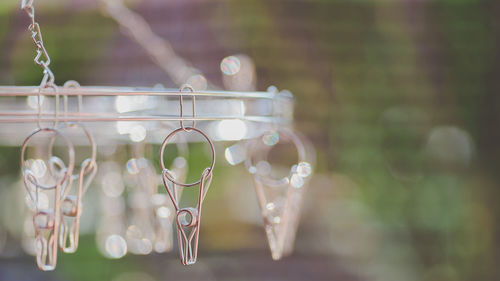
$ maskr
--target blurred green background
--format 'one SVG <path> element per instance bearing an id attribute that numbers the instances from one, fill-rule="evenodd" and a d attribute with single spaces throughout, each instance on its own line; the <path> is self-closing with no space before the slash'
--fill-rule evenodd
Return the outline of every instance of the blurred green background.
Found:
<path id="1" fill-rule="evenodd" d="M 186 269 L 178 265 L 176 254 L 142 256 L 129 256 L 121 260 L 107 260 L 98 253 L 93 235 L 84 235 L 78 252 L 73 255 L 60 255 L 58 269 L 50 274 L 35 270 L 34 258 L 21 253 L 14 236 L 3 232 L 0 247 L 0 280 L 378 280 L 424 280 L 432 281 L 499 280 L 499 218 L 500 116 L 500 1 L 448 0 L 435 1 L 261 0 L 236 1 L 218 0 L 144 0 L 130 3 L 130 7 L 147 19 L 156 33 L 170 42 L 178 54 L 203 71 L 208 79 L 221 85 L 220 60 L 229 55 L 243 53 L 252 58 L 256 66 L 258 90 L 273 85 L 291 90 L 296 100 L 295 125 L 315 145 L 317 157 L 315 174 L 310 183 L 294 256 L 273 263 L 268 253 L 263 229 L 252 221 L 259 215 L 250 177 L 242 166 L 233 167 L 219 161 L 216 178 L 207 200 L 199 263 Z M 84 85 L 150 86 L 159 82 L 176 87 L 136 43 L 123 34 L 115 22 L 101 13 L 98 1 L 90 0 L 36 0 L 37 13 L 58 85 L 72 78 Z M 0 85 L 39 85 L 42 71 L 31 62 L 35 51 L 26 28 L 28 19 L 15 0 L 0 2 Z M 2 185 L 6 189 L 18 179 L 18 147 L 3 147 L 0 151 L 0 172 Z M 3 223 L 17 214 L 1 206 Z"/>

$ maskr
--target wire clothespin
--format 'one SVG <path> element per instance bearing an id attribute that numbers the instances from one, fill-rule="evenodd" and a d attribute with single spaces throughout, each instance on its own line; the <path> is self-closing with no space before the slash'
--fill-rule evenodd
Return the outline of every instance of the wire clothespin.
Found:
<path id="1" fill-rule="evenodd" d="M 191 86 L 185 85 L 181 87 L 180 100 L 180 115 L 181 119 L 179 128 L 170 133 L 163 142 L 160 151 L 160 162 L 162 170 L 162 177 L 164 185 L 175 208 L 176 212 L 176 219 L 179 253 L 182 265 L 187 265 L 194 264 L 197 259 L 198 246 L 203 202 L 211 182 L 213 170 L 215 163 L 215 148 L 210 138 L 201 130 L 195 127 L 195 102 L 193 94 L 193 127 L 185 127 L 183 123 L 183 113 L 182 90 L 187 88 L 194 92 Z M 210 146 L 212 154 L 212 160 L 211 165 L 202 172 L 200 180 L 192 183 L 179 183 L 174 174 L 166 168 L 163 158 L 166 146 L 175 135 L 183 131 L 186 132 L 195 132 L 203 136 Z M 199 186 L 198 199 L 197 203 L 195 207 L 187 207 L 181 208 L 179 204 L 179 194 L 176 186 L 185 187 Z"/>
<path id="2" fill-rule="evenodd" d="M 61 192 L 62 188 L 71 177 L 74 165 L 74 160 L 75 156 L 73 144 L 58 130 L 54 128 L 44 128 L 36 130 L 26 138 L 21 148 L 21 168 L 23 175 L 24 183 L 30 197 L 33 201 L 34 209 L 33 221 L 35 232 L 35 252 L 37 265 L 40 269 L 45 271 L 55 269 L 57 261 L 57 244 L 61 219 L 60 211 L 61 205 Z M 45 185 L 41 183 L 25 160 L 25 154 L 29 141 L 35 136 L 44 133 L 48 133 L 59 136 L 64 140 L 68 153 L 69 164 L 62 169 L 56 174 L 51 175 L 55 184 Z M 41 203 L 39 199 L 42 191 L 53 191 L 54 193 L 51 207 L 49 202 Z"/>
<path id="3" fill-rule="evenodd" d="M 273 259 L 278 260 L 292 252 L 304 191 L 311 176 L 314 159 L 314 152 L 307 140 L 298 133 L 292 130 L 279 127 L 276 120 L 274 120 L 270 130 L 263 133 L 261 137 L 256 138 L 249 142 L 247 149 L 248 157 L 245 162 L 247 169 L 253 176 L 255 189 L 259 203 L 270 250 Z M 289 141 L 297 148 L 298 162 L 291 167 L 287 176 L 276 178 L 272 176 L 272 167 L 268 160 L 269 151 L 280 141 Z M 271 113 L 274 119 L 284 113 L 278 109 L 279 104 L 278 100 L 281 94 L 290 95 L 288 91 L 279 92 L 275 87 L 270 87 L 268 91 L 273 93 Z"/>
<path id="4" fill-rule="evenodd" d="M 21 169 L 23 176 L 25 187 L 32 202 L 34 214 L 33 219 L 35 234 L 35 251 L 37 266 L 42 270 L 53 270 L 57 262 L 57 244 L 61 219 L 60 213 L 61 203 L 61 192 L 71 179 L 71 174 L 73 170 L 75 154 L 73 144 L 57 129 L 57 125 L 59 116 L 59 96 L 57 87 L 54 83 L 53 73 L 44 70 L 44 76 L 38 90 L 38 117 L 37 122 L 38 128 L 25 139 L 21 148 Z M 67 150 L 69 164 L 66 166 L 62 160 L 56 163 L 60 169 L 48 176 L 49 180 L 36 177 L 41 176 L 36 174 L 25 159 L 26 150 L 31 139 L 40 134 L 50 134 L 51 138 L 60 137 L 63 139 Z M 42 128 L 41 124 L 42 112 L 41 96 L 44 89 L 52 89 L 55 93 L 55 99 L 54 122 L 53 127 Z M 40 195 L 53 192 L 53 200 L 42 200 Z M 53 158 L 49 157 L 49 167 Z M 43 184 L 44 181 L 49 182 L 49 184 Z"/>
<path id="5" fill-rule="evenodd" d="M 78 172 L 71 175 L 71 179 L 62 191 L 62 203 L 61 208 L 62 219 L 61 230 L 59 234 L 59 246 L 64 253 L 74 253 L 78 247 L 80 218 L 82 211 L 82 198 L 91 183 L 97 172 L 96 155 L 96 144 L 91 133 L 79 122 L 64 122 L 60 127 L 61 130 L 67 128 L 78 128 L 82 130 L 87 138 L 91 149 L 91 155 L 80 163 L 80 168 Z M 78 82 L 70 80 L 63 85 L 66 90 L 79 87 Z M 68 97 L 66 93 L 63 97 L 65 119 L 67 120 L 68 114 Z M 82 97 L 78 94 L 78 113 L 81 113 L 82 103 Z M 50 163 L 56 163 L 61 161 L 53 155 L 50 159 L 55 159 Z M 50 148 L 51 154 L 54 141 L 52 138 Z M 77 187 L 73 189 L 73 182 L 77 182 Z M 52 170 L 55 165 L 50 165 Z"/>

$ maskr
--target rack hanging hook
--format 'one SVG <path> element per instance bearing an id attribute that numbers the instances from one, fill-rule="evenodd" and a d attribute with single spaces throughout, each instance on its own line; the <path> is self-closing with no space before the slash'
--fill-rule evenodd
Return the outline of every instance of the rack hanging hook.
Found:
<path id="1" fill-rule="evenodd" d="M 183 94 L 184 88 L 190 90 L 192 94 L 193 93 L 195 92 L 193 87 L 189 84 L 185 84 L 180 87 L 180 120 L 180 125 L 182 129 L 183 130 L 187 132 L 187 131 L 191 131 L 192 129 L 196 128 L 196 120 L 195 122 L 196 116 L 196 104 L 195 95 L 192 96 L 193 101 L 192 102 L 192 118 L 193 118 L 191 127 L 185 127 L 183 121 L 184 116 L 183 115 Z"/>
<path id="2" fill-rule="evenodd" d="M 76 89 L 80 88 L 80 84 L 75 80 L 68 80 L 63 84 L 63 88 L 68 89 L 72 89 L 70 88 Z M 77 112 L 80 113 L 81 113 L 82 109 L 83 99 L 81 94 L 77 95 Z M 68 96 L 66 93 L 64 96 L 64 107 L 65 117 L 67 120 L 68 108 Z M 77 122 L 79 123 L 79 119 Z"/>
<path id="3" fill-rule="evenodd" d="M 42 93 L 44 89 L 51 89 L 54 93 L 55 104 L 54 105 L 54 122 L 52 128 L 56 128 L 58 126 L 59 122 L 59 95 L 57 86 L 54 84 L 49 84 L 47 83 L 43 84 L 45 80 L 45 78 L 42 82 L 42 83 L 38 89 L 38 95 L 37 93 L 38 102 L 37 100 L 38 105 L 37 122 L 38 129 L 42 129 L 41 123 L 42 115 Z"/>
<path id="4" fill-rule="evenodd" d="M 277 128 L 278 128 L 276 119 L 277 113 L 276 106 L 277 108 L 277 97 L 279 92 L 277 88 L 273 88 L 275 89 L 271 91 L 267 90 L 274 95 L 273 96 L 271 100 L 271 112 L 272 120 L 271 127 L 274 132 Z"/>

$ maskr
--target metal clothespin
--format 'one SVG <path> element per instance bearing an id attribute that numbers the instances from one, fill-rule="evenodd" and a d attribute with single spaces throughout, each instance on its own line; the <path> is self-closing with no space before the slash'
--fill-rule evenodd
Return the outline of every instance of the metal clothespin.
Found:
<path id="1" fill-rule="evenodd" d="M 165 187 L 176 210 L 176 221 L 179 251 L 180 258 L 183 265 L 187 265 L 194 264 L 197 259 L 198 246 L 203 202 L 211 182 L 213 169 L 215 164 L 215 148 L 210 138 L 201 130 L 195 127 L 195 98 L 193 95 L 193 123 L 192 127 L 185 127 L 183 123 L 183 104 L 182 93 L 183 89 L 190 89 L 193 93 L 193 88 L 187 85 L 181 87 L 180 94 L 180 115 L 181 119 L 179 128 L 170 133 L 163 142 L 160 151 L 160 162 L 162 170 L 162 177 Z M 173 137 L 180 132 L 195 132 L 201 135 L 209 144 L 211 149 L 212 159 L 211 165 L 202 172 L 200 180 L 192 183 L 180 183 L 172 172 L 165 168 L 165 164 L 163 159 L 166 146 Z M 187 207 L 181 208 L 179 205 L 179 194 L 176 186 L 185 187 L 199 186 L 198 201 L 195 207 Z"/>

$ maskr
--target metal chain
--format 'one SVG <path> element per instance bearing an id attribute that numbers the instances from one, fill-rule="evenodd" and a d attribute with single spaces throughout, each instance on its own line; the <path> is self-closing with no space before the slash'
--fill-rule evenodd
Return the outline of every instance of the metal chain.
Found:
<path id="1" fill-rule="evenodd" d="M 121 27 L 128 31 L 128 35 L 134 38 L 148 53 L 154 60 L 172 79 L 176 84 L 184 84 L 188 78 L 196 74 L 201 74 L 201 72 L 188 63 L 174 52 L 172 47 L 169 42 L 161 38 L 152 32 L 151 28 L 143 18 L 126 7 L 122 1 L 117 1 L 101 0 L 102 5 L 107 14 L 119 23 Z M 34 0 L 22 0 L 21 8 L 27 13 L 31 20 L 28 30 L 31 32 L 31 36 L 36 48 L 36 55 L 33 61 L 43 69 L 44 76 L 40 85 L 42 89 L 54 85 L 55 77 L 49 66 L 51 62 L 50 57 L 44 45 L 39 23 L 35 20 L 35 9 L 33 5 Z M 218 88 L 209 82 L 208 83 L 209 88 Z"/>
<path id="2" fill-rule="evenodd" d="M 35 9 L 33 5 L 34 0 L 22 0 L 21 8 L 26 12 L 29 17 L 31 21 L 30 26 L 29 24 L 28 29 L 31 33 L 31 37 L 36 48 L 36 55 L 34 59 L 34 62 L 41 67 L 42 67 L 44 76 L 43 77 L 40 86 L 42 88 L 51 87 L 55 86 L 54 82 L 55 78 L 54 75 L 49 66 L 51 62 L 49 55 L 45 47 L 39 23 L 35 20 Z"/>

